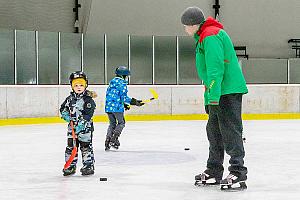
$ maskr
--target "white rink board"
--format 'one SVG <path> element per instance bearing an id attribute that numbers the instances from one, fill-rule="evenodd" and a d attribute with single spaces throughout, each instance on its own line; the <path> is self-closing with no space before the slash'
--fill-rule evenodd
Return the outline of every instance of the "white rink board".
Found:
<path id="1" fill-rule="evenodd" d="M 1 110 L 0 114 L 0 118 L 52 117 L 58 116 L 60 106 L 70 92 L 70 86 L 0 86 L 0 106 Z M 162 85 L 160 86 L 128 85 L 129 90 L 128 95 L 139 99 L 147 99 L 151 98 L 151 94 L 148 88 L 154 88 L 159 95 L 159 99 L 151 102 L 142 107 L 138 108 L 133 106 L 126 114 L 168 114 L 172 115 L 181 114 L 201 114 L 205 113 L 204 108 L 204 101 L 203 97 L 204 87 L 200 85 Z M 249 93 L 243 97 L 243 113 L 252 113 L 256 114 L 263 113 L 300 113 L 300 85 L 284 85 L 248 85 Z M 97 92 L 98 96 L 95 100 L 97 105 L 95 115 L 104 115 L 105 93 L 107 86 L 102 85 L 100 86 L 90 86 L 89 89 Z"/>
<path id="2" fill-rule="evenodd" d="M 300 112 L 299 102 L 300 94 L 300 85 L 283 85 L 279 86 L 273 85 L 248 85 L 249 94 L 244 95 L 243 102 L 243 113 L 291 113 Z"/>
<path id="3" fill-rule="evenodd" d="M 12 87 L 7 89 L 7 118 L 28 117 L 49 117 L 58 115 L 58 89 L 54 87 Z"/>
<path id="4" fill-rule="evenodd" d="M 0 86 L 0 118 L 7 118 L 7 108 L 6 101 L 7 103 L 6 96 L 7 96 L 6 93 L 7 89 L 5 88 L 1 88 Z"/>

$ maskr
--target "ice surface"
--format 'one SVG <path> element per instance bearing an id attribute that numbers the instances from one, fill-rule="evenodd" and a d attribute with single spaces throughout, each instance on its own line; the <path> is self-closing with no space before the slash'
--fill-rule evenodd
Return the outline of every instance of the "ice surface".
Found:
<path id="1" fill-rule="evenodd" d="M 246 191 L 231 193 L 220 191 L 218 186 L 202 188 L 194 186 L 194 176 L 204 170 L 208 154 L 208 144 L 205 131 L 206 121 L 169 121 L 147 122 L 128 122 L 120 138 L 121 146 L 117 151 L 104 152 L 104 145 L 107 123 L 96 123 L 93 141 L 94 151 L 96 160 L 94 176 L 82 177 L 79 170 L 82 166 L 80 157 L 77 167 L 78 169 L 76 175 L 69 177 L 63 177 L 61 171 L 64 164 L 64 153 L 66 142 L 66 124 L 11 126 L 0 126 L 0 153 L 1 157 L 0 194 L 0 200 L 14 199 L 27 200 L 39 199 L 44 200 L 50 199 L 61 200 L 69 199 L 74 200 L 94 199 L 111 200 L 201 200 L 257 200 L 261 199 L 265 200 L 300 199 L 300 172 L 299 168 L 300 160 L 300 120 L 275 120 L 273 121 L 244 121 L 244 131 L 247 139 L 245 144 L 246 154 L 245 163 L 249 171 Z M 109 181 L 99 182 L 100 177 L 107 177 Z M 228 156 L 225 161 L 226 170 L 228 165 Z M 224 177 L 229 173 L 225 170 Z M 186 152 L 184 148 L 191 148 Z"/>

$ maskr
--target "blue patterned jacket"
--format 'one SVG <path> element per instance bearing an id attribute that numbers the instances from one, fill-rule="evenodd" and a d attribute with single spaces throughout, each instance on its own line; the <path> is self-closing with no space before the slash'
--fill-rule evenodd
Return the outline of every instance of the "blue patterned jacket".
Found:
<path id="1" fill-rule="evenodd" d="M 127 81 L 119 77 L 114 77 L 110 82 L 106 92 L 105 112 L 107 113 L 112 112 L 124 112 L 124 103 L 129 104 L 130 104 L 131 98 L 127 96 L 128 89 L 127 88 Z"/>

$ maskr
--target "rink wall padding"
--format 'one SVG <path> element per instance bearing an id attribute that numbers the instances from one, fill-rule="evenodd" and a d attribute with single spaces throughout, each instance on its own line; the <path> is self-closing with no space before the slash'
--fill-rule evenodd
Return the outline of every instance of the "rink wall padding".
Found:
<path id="1" fill-rule="evenodd" d="M 141 120 L 186 119 L 207 119 L 204 109 L 203 102 L 203 93 L 204 89 L 202 85 L 129 85 L 129 96 L 139 99 L 148 99 L 152 97 L 149 88 L 155 89 L 159 95 L 159 99 L 153 101 L 142 107 L 136 107 L 132 106 L 131 110 L 126 113 L 128 120 Z M 49 85 L 39 86 L 24 85 L 22 86 L 0 86 L 0 118 L 2 122 L 6 120 L 19 121 L 29 121 L 34 119 L 38 121 L 45 122 L 62 122 L 59 118 L 59 109 L 60 105 L 68 95 L 70 91 L 70 86 L 47 86 Z M 300 84 L 289 85 L 285 84 L 262 84 L 260 85 L 248 85 L 249 93 L 243 97 L 243 117 L 246 119 L 298 119 L 300 114 Z M 104 111 L 106 85 L 96 86 L 90 85 L 89 89 L 95 91 L 99 96 L 95 99 L 97 106 L 95 116 L 96 121 L 105 121 L 106 117 Z"/>
<path id="2" fill-rule="evenodd" d="M 185 115 L 126 115 L 125 117 L 126 121 L 150 121 L 171 120 L 208 120 L 208 114 L 187 114 Z M 0 126 L 13 125 L 19 125 L 38 124 L 61 123 L 67 123 L 59 117 L 43 117 L 41 118 L 18 118 L 4 119 L 0 119 Z M 243 120 L 270 120 L 291 119 L 300 119 L 300 113 L 274 113 L 272 114 L 243 114 Z M 103 122 L 107 123 L 108 119 L 106 115 L 98 115 L 93 117 L 93 122 Z"/>

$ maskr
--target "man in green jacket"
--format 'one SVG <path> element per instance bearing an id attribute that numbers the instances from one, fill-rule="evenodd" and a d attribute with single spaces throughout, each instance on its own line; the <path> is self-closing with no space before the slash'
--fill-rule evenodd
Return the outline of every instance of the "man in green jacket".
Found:
<path id="1" fill-rule="evenodd" d="M 189 7 L 182 13 L 181 22 L 184 26 L 187 34 L 194 37 L 196 45 L 196 67 L 199 77 L 203 80 L 205 88 L 204 96 L 205 102 L 205 109 L 209 117 L 206 128 L 209 145 L 209 157 L 207 161 L 206 170 L 202 173 L 195 176 L 196 185 L 207 184 L 221 184 L 221 189 L 230 189 L 234 188 L 243 189 L 247 187 L 245 182 L 247 179 L 247 169 L 244 165 L 244 159 L 245 153 L 243 143 L 242 134 L 243 130 L 241 114 L 242 100 L 242 95 L 248 92 L 245 80 L 243 75 L 231 40 L 227 33 L 223 30 L 223 25 L 211 17 L 205 18 L 202 11 L 197 7 Z M 230 165 L 228 169 L 230 173 L 226 178 L 222 180 L 223 175 L 224 149 L 230 157 L 229 161 Z"/>

